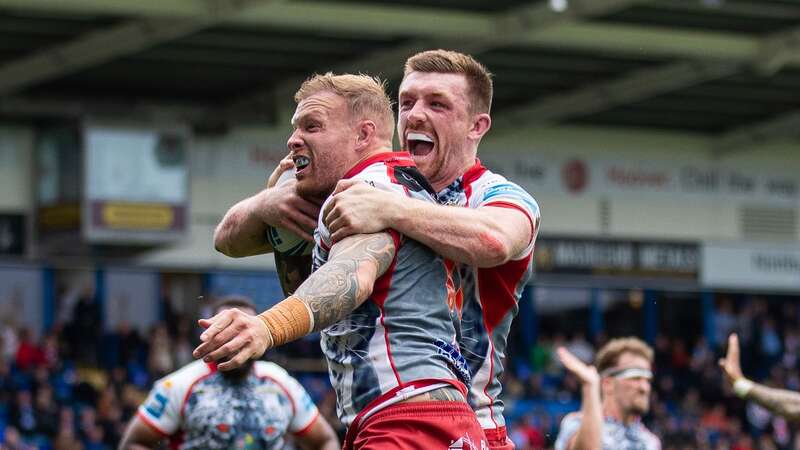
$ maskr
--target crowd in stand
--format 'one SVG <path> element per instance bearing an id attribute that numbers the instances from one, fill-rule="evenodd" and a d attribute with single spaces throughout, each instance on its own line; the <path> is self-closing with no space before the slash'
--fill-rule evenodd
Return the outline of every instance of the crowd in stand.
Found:
<path id="1" fill-rule="evenodd" d="M 40 336 L 7 320 L 0 324 L 0 449 L 114 450 L 125 426 L 155 380 L 191 361 L 197 330 L 192 319 L 175 315 L 147 330 L 146 335 L 124 321 L 108 333 L 100 330 L 100 311 L 89 296 L 75 303 L 72 319 Z M 717 364 L 727 334 L 737 330 L 742 342 L 744 371 L 751 378 L 784 388 L 800 391 L 798 368 L 800 353 L 800 310 L 794 301 L 771 302 L 761 299 L 719 300 L 713 324 L 713 336 L 658 334 L 654 344 L 656 359 L 651 411 L 644 421 L 662 440 L 665 450 L 701 450 L 705 449 L 770 450 L 800 449 L 800 433 L 795 433 L 792 425 L 757 406 L 743 402 L 725 390 Z M 512 349 L 504 384 L 510 435 L 520 450 L 551 448 L 563 414 L 579 409 L 579 387 L 576 379 L 566 374 L 555 357 L 555 348 L 565 346 L 585 361 L 591 361 L 597 348 L 607 339 L 602 334 L 592 341 L 582 333 L 562 334 L 553 332 L 540 335 L 534 347 Z M 297 374 L 326 417 L 336 427 L 335 398 L 323 372 Z M 286 362 L 286 356 L 318 354 L 318 344 L 309 339 L 270 357 Z"/>
<path id="2" fill-rule="evenodd" d="M 742 344 L 742 361 L 745 374 L 770 386 L 800 391 L 798 358 L 800 354 L 800 305 L 792 299 L 770 302 L 761 298 L 741 299 L 735 302 L 724 298 L 718 302 L 713 323 L 713 344 L 703 335 L 658 335 L 654 344 L 656 361 L 651 410 L 645 421 L 650 429 L 660 436 L 665 450 L 779 450 L 800 449 L 800 436 L 794 425 L 756 405 L 738 400 L 724 385 L 718 361 L 724 352 L 724 344 L 729 333 L 734 331 L 739 334 Z M 507 374 L 504 385 L 511 422 L 511 435 L 519 450 L 550 448 L 556 437 L 563 413 L 580 409 L 580 390 L 576 379 L 565 374 L 554 354 L 557 346 L 564 346 L 586 361 L 591 361 L 595 351 L 607 338 L 602 334 L 591 344 L 581 332 L 568 336 L 557 334 L 540 336 L 535 346 L 524 356 L 520 350 L 513 353 L 512 370 Z"/>

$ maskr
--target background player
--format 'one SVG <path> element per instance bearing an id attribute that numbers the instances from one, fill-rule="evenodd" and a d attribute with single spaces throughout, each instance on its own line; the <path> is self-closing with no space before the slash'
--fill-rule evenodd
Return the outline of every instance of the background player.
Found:
<path id="1" fill-rule="evenodd" d="M 581 412 L 569 414 L 563 419 L 555 445 L 555 450 L 661 450 L 660 440 L 641 423 L 641 417 L 649 411 L 652 374 L 653 349 L 636 337 L 612 339 L 598 351 L 594 366 L 586 365 L 564 348 L 559 348 L 558 355 L 563 365 L 580 379 L 582 390 Z"/>
<path id="2" fill-rule="evenodd" d="M 738 336 L 734 333 L 729 336 L 727 353 L 725 358 L 720 359 L 719 363 L 724 372 L 725 378 L 739 398 L 752 401 L 777 414 L 793 421 L 800 421 L 800 393 L 787 390 L 768 387 L 745 378 L 742 372 L 740 362 L 740 350 Z"/>
<path id="3" fill-rule="evenodd" d="M 267 450 L 284 449 L 286 434 L 291 433 L 298 444 L 305 449 L 335 450 L 341 447 L 331 427 L 321 415 L 302 386 L 283 369 L 272 362 L 251 360 L 237 369 L 223 372 L 217 370 L 215 364 L 196 361 L 157 381 L 145 402 L 131 420 L 119 446 L 120 450 L 154 449 L 162 441 L 168 438 L 173 448 L 181 450 L 196 449 L 221 449 L 241 448 Z M 235 309 L 255 315 L 255 305 L 248 299 L 241 297 L 229 297 L 221 301 L 215 308 L 215 313 Z"/>
<path id="4" fill-rule="evenodd" d="M 328 361 L 332 384 L 337 393 L 339 417 L 349 427 L 346 448 L 385 449 L 445 448 L 450 444 L 465 448 L 486 446 L 482 431 L 465 399 L 468 371 L 455 343 L 455 330 L 448 299 L 447 273 L 442 259 L 427 248 L 391 230 L 351 236 L 334 242 L 324 224 L 320 224 L 315 252 L 315 271 L 293 295 L 258 317 L 228 310 L 200 324 L 207 328 L 194 355 L 211 360 L 230 359 L 219 368 L 232 369 L 269 348 L 322 330 L 322 347 Z M 391 152 L 393 121 L 390 102 L 379 82 L 367 76 L 325 74 L 308 79 L 296 94 L 297 110 L 291 122 L 295 129 L 288 141 L 296 169 L 297 191 L 301 196 L 321 196 L 331 192 L 340 178 L 355 178 L 380 188 L 433 201 L 431 189 L 407 153 Z"/>
<path id="5" fill-rule="evenodd" d="M 353 180 L 343 180 L 322 214 L 336 241 L 355 233 L 370 233 L 390 227 L 428 246 L 447 258 L 465 265 L 454 270 L 462 272 L 464 290 L 458 294 L 458 304 L 464 297 L 461 348 L 468 360 L 473 378 L 469 399 L 493 449 L 514 448 L 506 433 L 500 381 L 507 344 L 507 338 L 522 290 L 530 275 L 533 247 L 540 220 L 539 208 L 533 198 L 517 185 L 483 167 L 477 157 L 478 145 L 491 126 L 490 110 L 493 88 L 488 70 L 470 56 L 452 51 L 436 50 L 420 53 L 408 59 L 399 93 L 398 132 L 402 143 L 438 193 L 439 205 L 418 201 L 378 190 Z"/>

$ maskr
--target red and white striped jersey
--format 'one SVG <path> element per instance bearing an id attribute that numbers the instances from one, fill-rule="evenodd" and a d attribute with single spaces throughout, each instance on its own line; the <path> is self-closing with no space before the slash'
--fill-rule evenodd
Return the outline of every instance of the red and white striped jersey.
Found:
<path id="1" fill-rule="evenodd" d="M 459 343 L 462 352 L 468 363 L 471 375 L 470 402 L 476 412 L 479 421 L 484 429 L 494 429 L 504 426 L 503 404 L 499 397 L 502 388 L 499 380 L 504 370 L 503 364 L 511 322 L 518 312 L 518 303 L 525 285 L 531 276 L 533 250 L 539 227 L 540 211 L 537 203 L 524 189 L 500 175 L 489 171 L 476 159 L 476 164 L 449 186 L 437 194 L 440 204 L 468 207 L 475 209 L 488 206 L 517 209 L 528 217 L 532 230 L 528 246 L 519 254 L 503 265 L 490 268 L 480 268 L 460 265 L 463 305 Z"/>

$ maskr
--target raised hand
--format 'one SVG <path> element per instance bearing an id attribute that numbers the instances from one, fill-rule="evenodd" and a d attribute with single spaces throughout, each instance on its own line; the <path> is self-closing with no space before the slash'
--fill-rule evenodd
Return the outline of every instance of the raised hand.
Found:
<path id="1" fill-rule="evenodd" d="M 586 364 L 575 356 L 564 347 L 559 347 L 557 350 L 557 354 L 564 367 L 576 376 L 583 385 L 591 384 L 592 385 L 599 385 L 600 376 L 595 366 Z"/>
<path id="2" fill-rule="evenodd" d="M 337 185 L 332 197 L 322 213 L 323 221 L 330 231 L 333 241 L 337 242 L 349 236 L 357 234 L 369 234 L 382 231 L 392 226 L 392 215 L 397 209 L 393 202 L 398 200 L 399 195 L 376 189 L 363 182 L 356 180 L 340 180 Z"/>
<path id="3" fill-rule="evenodd" d="M 257 211 L 264 223 L 289 230 L 307 241 L 313 242 L 312 234 L 317 225 L 320 209 L 320 205 L 299 196 L 295 188 L 296 180 L 293 179 L 265 191 Z"/>
<path id="4" fill-rule="evenodd" d="M 723 371 L 727 380 L 732 384 L 737 380 L 744 377 L 741 369 L 740 360 L 740 350 L 738 337 L 736 333 L 732 333 L 728 339 L 728 345 L 726 357 L 719 360 L 719 364 Z"/>
<path id="5" fill-rule="evenodd" d="M 268 188 L 274 187 L 277 183 L 282 174 L 286 171 L 294 167 L 294 163 L 291 157 L 291 152 L 280 161 L 278 166 L 274 169 L 272 173 L 268 179 L 266 186 Z"/>

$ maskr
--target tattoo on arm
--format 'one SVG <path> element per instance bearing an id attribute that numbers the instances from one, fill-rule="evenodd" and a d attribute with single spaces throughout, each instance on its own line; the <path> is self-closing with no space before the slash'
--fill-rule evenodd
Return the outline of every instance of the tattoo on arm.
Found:
<path id="1" fill-rule="evenodd" d="M 340 320 L 353 311 L 371 294 L 375 280 L 383 274 L 391 264 L 396 253 L 394 241 L 389 233 L 383 232 L 374 234 L 351 236 L 340 241 L 331 249 L 329 260 L 308 278 L 296 291 L 296 296 L 304 300 L 314 315 L 314 331 L 319 331 Z"/>
<path id="2" fill-rule="evenodd" d="M 464 397 L 456 388 L 450 387 L 443 387 L 424 394 L 421 396 L 420 401 L 425 399 L 429 400 L 444 401 L 465 401 Z"/>
<path id="3" fill-rule="evenodd" d="M 276 268 L 283 292 L 287 296 L 292 295 L 298 288 L 309 276 L 311 272 L 312 262 L 312 255 L 287 255 L 276 251 L 274 254 Z"/>
<path id="4" fill-rule="evenodd" d="M 758 384 L 755 384 L 752 389 L 748 394 L 746 398 L 755 402 L 776 414 L 793 421 L 800 421 L 800 393 L 781 389 L 777 389 Z"/>

